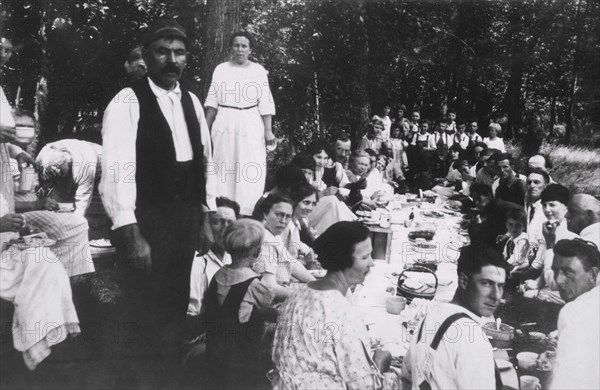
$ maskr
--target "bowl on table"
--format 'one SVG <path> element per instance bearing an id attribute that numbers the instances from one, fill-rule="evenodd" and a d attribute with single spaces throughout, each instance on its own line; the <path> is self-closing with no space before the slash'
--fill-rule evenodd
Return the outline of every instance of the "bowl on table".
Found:
<path id="1" fill-rule="evenodd" d="M 523 370 L 530 371 L 534 370 L 537 366 L 537 360 L 540 354 L 533 352 L 519 352 L 516 356 L 519 368 Z"/>
<path id="2" fill-rule="evenodd" d="M 512 326 L 505 324 L 500 324 L 499 328 L 498 330 L 498 325 L 494 322 L 489 322 L 483 325 L 483 329 L 485 333 L 490 339 L 492 346 L 502 349 L 511 347 L 514 339 L 514 329 Z"/>

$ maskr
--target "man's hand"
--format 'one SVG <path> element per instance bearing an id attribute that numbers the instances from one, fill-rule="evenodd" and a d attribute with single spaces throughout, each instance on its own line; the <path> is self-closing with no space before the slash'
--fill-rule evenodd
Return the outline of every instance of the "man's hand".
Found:
<path id="1" fill-rule="evenodd" d="M 146 240 L 142 235 L 137 224 L 130 224 L 119 228 L 114 231 L 115 243 L 118 250 L 125 256 L 119 256 L 120 264 L 126 266 L 133 268 L 149 276 L 151 272 L 151 250 L 149 245 Z"/>
<path id="2" fill-rule="evenodd" d="M 200 227 L 198 247 L 197 250 L 201 255 L 205 254 L 211 249 L 215 242 L 214 237 L 210 223 L 210 216 L 211 212 L 205 212 L 202 216 L 201 227 Z"/>
<path id="3" fill-rule="evenodd" d="M 1 127 L 0 125 L 0 143 L 14 143 L 16 140 L 16 130 L 14 127 L 10 127 L 2 125 Z"/>
<path id="4" fill-rule="evenodd" d="M 7 232 L 17 232 L 24 227 L 25 223 L 25 217 L 21 214 L 8 214 L 0 218 L 0 233 Z"/>
<path id="5" fill-rule="evenodd" d="M 556 239 L 556 230 L 559 224 L 557 221 L 555 222 L 547 222 L 543 224 L 543 235 L 546 242 L 546 246 L 548 249 L 552 249 L 555 243 Z"/>
<path id="6" fill-rule="evenodd" d="M 373 356 L 373 360 L 375 364 L 379 369 L 380 373 L 386 372 L 390 370 L 391 360 L 392 360 L 392 356 L 390 352 L 378 349 L 374 352 Z"/>
<path id="7" fill-rule="evenodd" d="M 30 165 L 31 165 L 35 168 L 37 168 L 37 165 L 35 161 L 29 154 L 25 152 L 22 152 L 16 156 L 16 159 L 18 163 L 18 164 L 20 171 L 23 165 L 23 164 Z"/>

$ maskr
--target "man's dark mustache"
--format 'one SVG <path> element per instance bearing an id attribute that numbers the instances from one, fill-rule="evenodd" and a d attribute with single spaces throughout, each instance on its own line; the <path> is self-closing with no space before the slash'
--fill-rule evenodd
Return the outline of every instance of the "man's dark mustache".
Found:
<path id="1" fill-rule="evenodd" d="M 161 74 L 170 73 L 174 73 L 178 74 L 180 73 L 180 69 L 177 66 L 173 65 L 165 65 L 165 67 L 161 70 Z"/>

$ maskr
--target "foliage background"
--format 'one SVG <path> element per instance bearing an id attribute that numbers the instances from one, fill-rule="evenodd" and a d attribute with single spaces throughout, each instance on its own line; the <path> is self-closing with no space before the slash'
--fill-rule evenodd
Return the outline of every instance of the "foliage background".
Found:
<path id="1" fill-rule="evenodd" d="M 239 26 L 255 34 L 259 43 L 253 57 L 268 69 L 277 107 L 276 134 L 285 141 L 274 158 L 279 161 L 316 138 L 329 138 L 341 130 L 360 138 L 366 121 L 386 103 L 394 110 L 402 103 L 410 109 L 420 109 L 424 117 L 436 120 L 450 107 L 464 120 L 478 119 L 483 130 L 491 119 L 502 123 L 506 138 L 517 141 L 546 138 L 560 142 L 599 145 L 600 101 L 600 40 L 599 2 L 588 0 L 467 1 L 463 0 L 419 1 L 333 0 L 221 0 L 239 5 Z M 215 59 L 204 57 L 203 37 L 207 35 L 207 10 L 215 1 L 104 0 L 40 1 L 12 1 L 1 2 L 2 33 L 10 36 L 19 50 L 3 71 L 2 83 L 12 104 L 18 87 L 22 87 L 19 106 L 39 111 L 42 144 L 63 137 L 78 137 L 100 141 L 100 126 L 103 110 L 109 100 L 126 82 L 123 63 L 128 51 L 140 42 L 146 26 L 160 15 L 174 16 L 186 27 L 192 40 L 187 76 L 203 91 Z M 231 31 L 219 31 L 227 37 Z"/>

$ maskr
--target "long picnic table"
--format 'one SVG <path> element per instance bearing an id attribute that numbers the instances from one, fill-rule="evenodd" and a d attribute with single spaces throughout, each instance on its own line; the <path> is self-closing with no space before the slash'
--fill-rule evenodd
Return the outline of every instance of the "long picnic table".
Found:
<path id="1" fill-rule="evenodd" d="M 368 328 L 372 345 L 377 346 L 390 351 L 395 358 L 405 356 L 411 339 L 414 326 L 427 310 L 438 302 L 450 302 L 457 287 L 457 278 L 456 265 L 461 247 L 469 243 L 468 236 L 459 228 L 463 217 L 460 213 L 450 210 L 445 202 L 438 200 L 434 203 L 423 202 L 420 208 L 414 203 L 406 203 L 406 199 L 398 199 L 387 206 L 391 216 L 389 229 L 392 235 L 389 251 L 389 259 L 375 259 L 375 263 L 363 284 L 356 287 L 351 298 L 357 306 Z M 438 284 L 433 300 L 415 299 L 399 315 L 391 314 L 386 311 L 386 299 L 395 294 L 399 275 L 404 271 L 405 266 L 423 261 L 437 263 L 436 275 Z M 420 240 L 416 242 L 409 239 L 409 232 L 416 226 L 435 226 L 434 238 L 425 244 Z M 519 389 L 517 374 L 514 368 L 501 372 L 505 388 Z M 404 276 L 418 280 L 428 285 L 435 285 L 433 274 L 426 272 L 405 272 Z M 509 360 L 505 351 L 495 351 L 495 357 Z M 411 227 L 405 226 L 405 221 L 409 219 L 411 213 L 415 216 Z"/>

